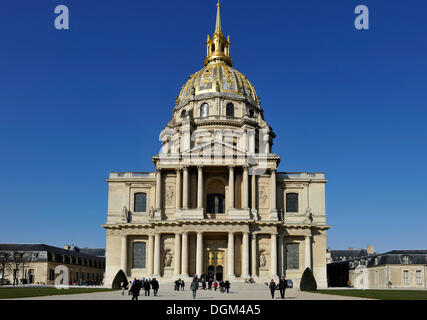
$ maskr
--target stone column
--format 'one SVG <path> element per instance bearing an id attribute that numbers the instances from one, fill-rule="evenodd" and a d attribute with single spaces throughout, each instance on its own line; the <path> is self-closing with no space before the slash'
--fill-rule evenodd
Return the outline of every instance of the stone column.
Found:
<path id="1" fill-rule="evenodd" d="M 127 235 L 122 235 L 121 238 L 121 268 L 127 277 Z"/>
<path id="2" fill-rule="evenodd" d="M 188 277 L 188 232 L 183 232 L 182 237 L 182 248 L 181 252 L 182 256 L 182 264 L 181 277 Z"/>
<path id="3" fill-rule="evenodd" d="M 280 276 L 284 275 L 283 264 L 283 237 L 280 233 L 279 235 L 278 240 L 278 255 L 277 253 L 278 259 L 278 272 L 279 276 Z"/>
<path id="4" fill-rule="evenodd" d="M 273 277 L 277 277 L 277 235 L 275 234 L 271 234 L 271 244 L 270 255 L 271 259 L 270 266 L 271 276 Z"/>
<path id="5" fill-rule="evenodd" d="M 306 236 L 305 239 L 305 260 L 304 258 L 305 264 L 305 268 L 309 268 L 312 269 L 311 262 L 311 236 Z"/>
<path id="6" fill-rule="evenodd" d="M 181 169 L 176 169 L 176 176 L 177 174 L 176 181 L 176 190 L 175 194 L 176 200 L 176 209 L 181 209 Z"/>
<path id="7" fill-rule="evenodd" d="M 156 233 L 155 235 L 154 248 L 154 272 L 153 277 L 160 277 L 160 247 L 161 235 L 160 233 Z"/>
<path id="8" fill-rule="evenodd" d="M 198 232 L 197 234 L 197 238 L 196 257 L 196 273 L 199 279 L 203 272 L 203 234 L 202 232 Z"/>
<path id="9" fill-rule="evenodd" d="M 245 279 L 250 277 L 249 274 L 249 234 L 248 232 L 244 232 L 243 234 L 242 245 L 242 273 L 241 278 Z"/>
<path id="10" fill-rule="evenodd" d="M 154 237 L 151 233 L 149 236 L 148 249 L 148 273 L 149 275 L 153 275 L 154 271 L 153 260 L 154 239 Z"/>
<path id="11" fill-rule="evenodd" d="M 235 278 L 234 269 L 235 258 L 234 257 L 234 234 L 233 232 L 229 232 L 228 235 L 228 273 L 227 271 L 228 277 L 229 279 L 233 279 Z"/>
<path id="12" fill-rule="evenodd" d="M 257 247 L 256 238 L 256 234 L 252 234 L 251 245 L 251 274 L 254 279 L 257 275 Z"/>
<path id="13" fill-rule="evenodd" d="M 188 167 L 186 166 L 184 166 L 183 171 L 183 209 L 188 209 L 188 196 L 189 184 Z"/>
<path id="14" fill-rule="evenodd" d="M 202 209 L 203 207 L 203 168 L 202 166 L 198 166 L 198 182 L 197 201 L 197 207 L 198 209 Z"/>
<path id="15" fill-rule="evenodd" d="M 256 208 L 256 178 L 255 171 L 253 175 L 252 175 L 251 192 L 251 206 L 252 210 L 255 210 Z"/>
<path id="16" fill-rule="evenodd" d="M 229 166 L 229 209 L 233 209 L 234 207 L 234 168 L 233 166 Z"/>
<path id="17" fill-rule="evenodd" d="M 243 209 L 248 209 L 249 207 L 248 201 L 249 199 L 249 189 L 248 172 L 248 168 L 249 167 L 245 166 L 243 168 L 243 203 L 242 205 Z"/>
<path id="18" fill-rule="evenodd" d="M 271 172 L 271 179 L 270 183 L 271 191 L 271 203 L 270 208 L 271 206 L 271 211 L 277 211 L 276 204 L 276 191 L 277 193 L 276 186 L 276 169 L 272 169 Z"/>
<path id="19" fill-rule="evenodd" d="M 175 244 L 174 263 L 174 274 L 175 276 L 179 276 L 181 273 L 181 235 L 180 233 L 176 233 L 175 236 Z"/>
<path id="20" fill-rule="evenodd" d="M 159 168 L 156 173 L 156 210 L 160 211 L 161 207 L 161 171 Z"/>

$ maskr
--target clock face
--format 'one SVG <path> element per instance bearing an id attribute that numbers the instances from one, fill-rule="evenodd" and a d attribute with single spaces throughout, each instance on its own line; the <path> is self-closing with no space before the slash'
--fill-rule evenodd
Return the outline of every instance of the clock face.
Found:
<path id="1" fill-rule="evenodd" d="M 208 104 L 204 103 L 205 104 L 202 104 L 200 111 L 200 116 L 203 117 L 208 117 L 209 115 L 209 108 Z"/>

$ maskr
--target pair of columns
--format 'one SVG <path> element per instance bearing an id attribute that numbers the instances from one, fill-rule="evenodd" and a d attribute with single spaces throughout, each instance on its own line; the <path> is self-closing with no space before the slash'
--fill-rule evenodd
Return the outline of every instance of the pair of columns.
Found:
<path id="1" fill-rule="evenodd" d="M 188 253 L 189 253 L 188 247 L 189 241 L 189 236 L 188 232 L 182 232 L 182 248 L 180 247 L 181 241 L 180 242 L 181 234 L 175 234 L 175 248 L 179 247 L 181 253 L 181 257 L 176 251 L 175 257 L 175 268 L 174 273 L 176 276 L 181 275 L 181 277 L 189 277 L 189 257 Z M 199 277 L 203 272 L 203 235 L 202 231 L 197 233 L 196 248 L 196 273 Z M 181 265 L 179 259 L 181 258 Z"/>
<path id="2" fill-rule="evenodd" d="M 249 188 L 248 167 L 244 165 L 243 170 L 243 188 L 242 205 L 243 209 L 249 209 Z M 229 209 L 231 209 L 235 208 L 235 189 L 234 191 L 235 183 L 235 177 L 234 166 L 229 166 Z M 254 175 L 253 178 L 252 183 L 253 187 L 255 185 L 254 180 L 255 182 Z M 252 203 L 253 209 L 255 206 L 255 204 L 253 200 Z M 252 199 L 254 199 L 254 193 L 253 191 Z"/>
<path id="3" fill-rule="evenodd" d="M 185 166 L 181 169 L 179 168 L 175 170 L 177 175 L 176 182 L 176 206 L 175 204 L 176 209 L 183 209 L 185 210 L 189 208 L 189 177 L 188 166 Z M 203 208 L 203 167 L 198 165 L 198 172 L 197 207 L 199 209 Z M 181 181 L 181 172 L 182 170 L 182 180 L 182 184 Z M 182 198 L 182 208 L 181 205 L 181 196 Z M 181 184 L 182 186 L 182 195 L 181 192 Z"/>

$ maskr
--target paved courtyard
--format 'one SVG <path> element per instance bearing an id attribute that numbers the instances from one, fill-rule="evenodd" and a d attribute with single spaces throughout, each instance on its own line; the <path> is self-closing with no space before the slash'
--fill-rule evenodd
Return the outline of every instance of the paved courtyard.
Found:
<path id="1" fill-rule="evenodd" d="M 218 291 L 208 290 L 199 290 L 197 293 L 197 300 L 272 300 L 270 293 L 266 285 L 262 284 L 257 284 L 233 283 L 229 294 Z M 21 300 L 130 300 L 132 296 L 128 296 L 126 291 L 123 297 L 120 291 L 110 291 L 108 292 L 103 292 L 80 294 L 50 296 L 27 298 L 21 298 Z M 187 287 L 185 291 L 173 291 L 173 285 L 161 284 L 158 296 L 156 297 L 152 295 L 152 289 L 149 297 L 144 296 L 144 291 L 141 290 L 140 300 L 193 300 L 192 293 Z M 367 300 L 359 298 L 303 292 L 296 289 L 286 289 L 286 300 Z M 276 290 L 275 300 L 280 301 L 280 292 Z"/>

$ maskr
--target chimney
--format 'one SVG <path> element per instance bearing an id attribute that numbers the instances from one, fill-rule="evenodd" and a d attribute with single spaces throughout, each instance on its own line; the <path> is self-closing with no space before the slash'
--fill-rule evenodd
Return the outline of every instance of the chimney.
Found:
<path id="1" fill-rule="evenodd" d="M 353 247 L 349 247 L 348 250 L 354 250 L 354 248 Z"/>
<path id="2" fill-rule="evenodd" d="M 370 255 L 374 254 L 374 246 L 369 245 L 367 248 L 367 253 Z"/>
<path id="3" fill-rule="evenodd" d="M 68 245 L 64 245 L 64 249 L 66 250 L 70 250 L 70 246 Z"/>

